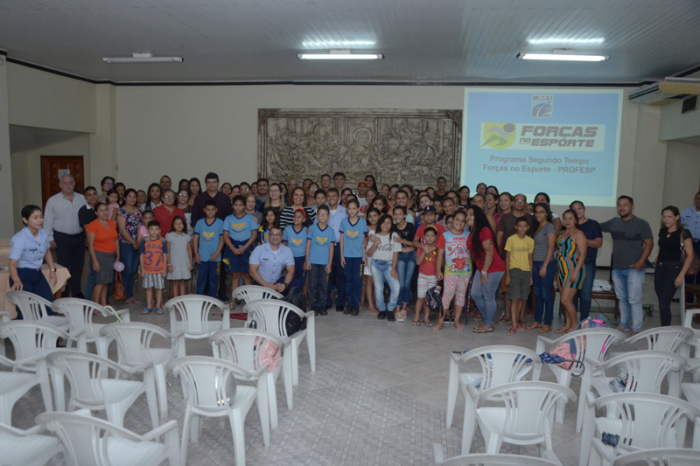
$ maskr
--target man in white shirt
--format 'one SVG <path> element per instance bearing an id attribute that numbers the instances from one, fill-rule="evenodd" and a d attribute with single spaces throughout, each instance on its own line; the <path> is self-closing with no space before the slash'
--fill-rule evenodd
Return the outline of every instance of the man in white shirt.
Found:
<path id="1" fill-rule="evenodd" d="M 51 248 L 56 250 L 57 263 L 69 269 L 71 277 L 63 293 L 64 297 L 72 296 L 78 298 L 84 297 L 81 291 L 81 280 L 84 262 L 85 244 L 86 239 L 84 231 L 80 224 L 78 214 L 81 207 L 86 205 L 86 201 L 83 195 L 74 192 L 75 180 L 71 175 L 62 175 L 60 182 L 61 192 L 50 197 L 46 205 L 44 213 L 44 227 L 49 239 Z"/>

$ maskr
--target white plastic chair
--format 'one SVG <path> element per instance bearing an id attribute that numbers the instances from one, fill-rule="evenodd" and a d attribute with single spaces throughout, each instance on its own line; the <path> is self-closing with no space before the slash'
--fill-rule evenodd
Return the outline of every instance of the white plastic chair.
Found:
<path id="1" fill-rule="evenodd" d="M 157 390 L 161 420 L 166 419 L 168 415 L 166 372 L 166 365 L 177 356 L 177 350 L 179 346 L 184 346 L 184 331 L 175 334 L 171 334 L 160 327 L 147 323 L 139 322 L 137 323 L 115 323 L 104 326 L 100 331 L 100 336 L 108 340 L 107 347 L 109 347 L 109 341 L 116 340 L 118 353 L 117 363 L 132 370 L 144 373 L 144 378 L 150 378 L 155 385 Z M 159 347 L 154 347 L 154 343 L 159 343 Z"/>
<path id="2" fill-rule="evenodd" d="M 586 394 L 586 411 L 581 439 L 580 466 L 597 465 L 611 466 L 618 455 L 634 451 L 662 448 L 683 448 L 685 442 L 687 421 L 694 423 L 692 448 L 696 449 L 700 447 L 700 409 L 683 400 L 663 395 L 643 393 L 618 393 L 596 398 L 590 392 Z M 619 436 L 617 446 L 603 445 L 602 440 L 602 432 Z M 606 414 L 596 418 L 596 410 L 606 410 Z"/>
<path id="3" fill-rule="evenodd" d="M 252 374 L 235 364 L 215 358 L 199 356 L 177 358 L 168 365 L 182 380 L 185 386 L 186 408 L 182 432 L 181 455 L 182 463 L 186 464 L 189 441 L 198 442 L 200 422 L 198 416 L 213 417 L 228 416 L 231 426 L 234 446 L 235 466 L 245 466 L 245 443 L 244 426 L 245 418 L 257 396 L 258 390 L 254 387 L 236 384 L 236 377 L 253 378 Z"/>
<path id="4" fill-rule="evenodd" d="M 700 314 L 700 309 L 690 309 L 686 311 L 684 327 L 693 331 L 693 337 L 687 341 L 681 351 L 681 353 L 688 361 L 689 365 L 693 366 L 700 363 L 700 328 L 693 328 L 693 320 L 697 314 Z M 700 383 L 700 372 L 694 372 L 694 383 Z"/>
<path id="5" fill-rule="evenodd" d="M 538 335 L 535 353 L 540 354 L 550 351 L 560 344 L 567 343 L 573 339 L 575 344 L 577 360 L 583 361 L 585 373 L 590 372 L 591 368 L 586 365 L 585 358 L 593 360 L 604 361 L 611 346 L 624 341 L 626 337 L 623 333 L 611 328 L 594 328 L 575 331 L 554 340 Z M 571 382 L 572 372 L 554 364 L 543 364 L 534 366 L 533 380 L 539 380 L 541 368 L 545 365 L 552 371 L 560 385 L 568 388 Z M 563 423 L 565 414 L 563 401 L 557 406 L 556 417 L 556 422 Z M 583 412 L 583 396 L 579 396 L 579 413 Z M 582 419 L 577 418 L 577 425 L 582 424 Z"/>
<path id="6" fill-rule="evenodd" d="M 543 453 L 542 445 L 545 451 L 553 451 L 552 434 L 555 406 L 560 400 L 564 402 L 576 400 L 576 396 L 571 389 L 549 382 L 513 382 L 488 389 L 480 393 L 473 385 L 467 385 L 467 393 L 465 415 L 465 429 L 463 433 L 462 452 L 463 456 L 469 453 L 476 423 L 478 423 L 486 444 L 486 453 L 492 454 L 499 453 L 503 442 L 518 445 L 538 445 L 541 457 Z"/>
<path id="7" fill-rule="evenodd" d="M 313 311 L 305 312 L 290 303 L 274 299 L 266 299 L 251 302 L 245 305 L 243 312 L 248 314 L 248 318 L 244 325 L 247 328 L 255 328 L 282 338 L 291 338 L 292 380 L 294 386 L 298 385 L 298 353 L 301 342 L 306 339 L 311 368 L 311 372 L 315 372 L 315 348 L 315 315 Z M 301 319 L 306 318 L 307 328 L 288 336 L 285 324 L 288 315 L 292 312 L 298 314 Z"/>
<path id="8" fill-rule="evenodd" d="M 462 455 L 444 460 L 442 446 L 436 442 L 434 445 L 434 456 L 436 466 L 561 466 L 561 463 L 553 452 L 546 452 L 547 458 L 540 458 L 524 456 L 519 456 L 507 454 L 476 454 Z"/>
<path id="9" fill-rule="evenodd" d="M 208 338 L 217 331 L 230 328 L 230 312 L 229 307 L 217 299 L 201 295 L 184 295 L 168 300 L 164 306 L 170 315 L 170 332 L 175 335 L 183 330 L 185 339 L 201 339 Z M 213 307 L 221 310 L 223 314 L 223 320 L 210 320 Z M 178 346 L 178 357 L 184 357 L 186 353 L 185 343 Z"/>
<path id="10" fill-rule="evenodd" d="M 644 343 L 647 350 L 651 350 L 669 352 L 678 352 L 684 343 L 694 337 L 694 330 L 681 326 L 668 326 L 649 329 L 627 339 L 626 344 L 634 344 L 638 342 Z"/>
<path id="11" fill-rule="evenodd" d="M 287 396 L 288 408 L 292 410 L 292 387 L 291 358 L 280 355 L 279 364 L 271 373 L 264 364 L 262 360 L 264 346 L 269 342 L 274 343 L 281 353 L 283 348 L 289 346 L 289 339 L 284 340 L 271 334 L 258 330 L 246 328 L 236 328 L 217 332 L 210 339 L 214 357 L 229 361 L 243 368 L 253 375 L 253 379 L 238 377 L 240 381 L 255 382 L 258 389 L 258 406 L 261 402 L 269 406 L 269 419 L 262 420 L 265 446 L 269 445 L 269 427 L 276 429 L 278 425 L 276 390 L 276 381 L 280 373 L 284 371 L 284 383 Z M 259 409 L 262 417 L 263 410 Z"/>
<path id="12" fill-rule="evenodd" d="M 700 363 L 688 368 L 688 372 L 690 372 L 693 376 L 693 382 L 685 382 L 681 384 L 682 393 L 689 402 L 695 406 L 700 406 L 700 383 L 696 382 L 697 378 L 700 373 Z"/>
<path id="13" fill-rule="evenodd" d="M 698 451 L 690 449 L 653 449 L 630 453 L 617 457 L 613 466 L 640 466 L 644 465 L 653 466 L 697 466 L 700 462 Z M 599 444 L 594 442 L 594 447 L 599 448 Z"/>
<path id="14" fill-rule="evenodd" d="M 40 296 L 33 293 L 21 290 L 8 291 L 6 295 L 8 301 L 15 305 L 22 313 L 24 320 L 31 321 L 37 321 L 48 324 L 66 331 L 69 329 L 69 323 L 67 317 L 48 315 L 47 308 L 52 308 L 52 303 L 46 300 Z"/>
<path id="15" fill-rule="evenodd" d="M 9 339 L 14 348 L 15 358 L 13 362 L 13 372 L 29 372 L 37 374 L 40 379 L 40 385 L 46 411 L 52 411 L 51 388 L 48 369 L 44 357 L 57 349 L 57 340 L 62 337 L 66 343 L 83 339 L 82 333 L 71 335 L 51 325 L 37 321 L 31 321 L 20 320 L 0 324 L 0 339 Z"/>
<path id="16" fill-rule="evenodd" d="M 69 464 L 79 466 L 119 466 L 158 465 L 167 459 L 170 466 L 184 465 L 180 457 L 180 447 L 178 441 L 178 426 L 176 421 L 172 420 L 145 434 L 140 435 L 109 422 L 91 416 L 90 410 L 83 409 L 70 413 L 45 413 L 37 416 L 37 422 L 56 434 L 63 445 Z M 160 442 L 160 437 L 164 437 L 164 443 Z"/>
<path id="17" fill-rule="evenodd" d="M 108 378 L 108 370 L 112 368 L 117 377 L 122 375 L 127 376 L 135 372 L 107 359 L 91 354 L 65 350 L 53 352 L 46 357 L 48 365 L 59 371 L 59 377 L 54 378 L 54 386 L 56 394 L 57 411 L 64 411 L 64 376 L 68 378 L 71 388 L 70 400 L 68 410 L 73 411 L 76 407 L 92 410 L 105 410 L 109 422 L 123 428 L 124 417 L 127 411 L 141 394 L 145 393 L 152 423 L 154 429 L 158 427 L 158 415 L 156 390 L 152 379 L 147 378 L 143 381 L 124 380 L 117 378 Z"/>
<path id="18" fill-rule="evenodd" d="M 21 367 L 18 362 L 9 359 L 0 355 L 0 365 L 13 368 L 13 372 L 5 371 L 0 371 L 0 424 L 12 425 L 12 410 L 15 403 L 35 386 L 39 384 L 42 388 L 42 394 L 46 410 L 51 410 L 52 408 L 49 390 L 47 399 L 47 393 L 42 385 L 42 379 L 40 375 L 36 373 L 19 372 L 15 371 Z"/>
<path id="19" fill-rule="evenodd" d="M 0 323 L 10 322 L 12 320 L 8 311 L 0 311 Z M 0 339 L 0 356 L 6 356 L 5 340 L 1 339 Z"/>
<path id="20" fill-rule="evenodd" d="M 85 343 L 94 343 L 96 346 L 96 351 L 99 356 L 106 359 L 107 353 L 106 341 L 99 337 L 99 331 L 105 324 L 97 324 L 93 323 L 93 315 L 97 314 L 104 317 L 114 316 L 114 314 L 105 308 L 91 301 L 77 298 L 62 298 L 55 301 L 52 306 L 55 312 L 61 313 L 68 319 L 69 325 L 69 333 L 75 333 L 84 332 Z M 130 322 L 130 315 L 128 309 L 114 311 L 122 322 Z M 86 347 L 78 347 L 79 351 L 87 352 Z"/>
<path id="21" fill-rule="evenodd" d="M 256 300 L 267 299 L 279 299 L 284 298 L 282 294 L 272 289 L 257 285 L 244 285 L 236 288 L 232 293 L 233 299 L 244 300 L 246 304 Z"/>
<path id="22" fill-rule="evenodd" d="M 1 456 L 0 463 L 4 466 L 43 466 L 54 456 L 59 453 L 64 452 L 58 439 L 50 436 L 39 434 L 44 430 L 40 425 L 27 430 L 22 430 L 0 423 L 0 448 Z"/>

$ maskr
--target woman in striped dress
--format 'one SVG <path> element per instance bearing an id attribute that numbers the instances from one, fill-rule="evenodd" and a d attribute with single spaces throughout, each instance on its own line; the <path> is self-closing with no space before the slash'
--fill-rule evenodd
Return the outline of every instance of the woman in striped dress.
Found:
<path id="1" fill-rule="evenodd" d="M 577 217 L 573 211 L 569 209 L 562 216 L 564 228 L 557 241 L 558 253 L 557 261 L 558 277 L 558 282 L 560 293 L 560 300 L 566 311 L 566 324 L 556 332 L 563 334 L 573 331 L 577 327 L 576 308 L 573 301 L 577 291 L 581 289 L 585 276 L 585 268 L 584 263 L 587 251 L 587 241 L 583 232 L 578 229 Z"/>

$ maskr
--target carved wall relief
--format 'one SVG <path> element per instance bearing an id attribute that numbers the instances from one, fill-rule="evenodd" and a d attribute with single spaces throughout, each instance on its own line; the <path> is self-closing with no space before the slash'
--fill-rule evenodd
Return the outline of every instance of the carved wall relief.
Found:
<path id="1" fill-rule="evenodd" d="M 376 110 L 370 109 L 312 110 L 258 109 L 258 175 L 274 181 L 286 181 L 291 178 L 319 180 L 323 173 L 345 172 L 349 188 L 353 187 L 368 174 L 373 174 L 378 183 L 406 183 L 418 187 L 434 186 L 438 176 L 446 176 L 449 185 L 458 185 L 461 164 L 462 110 Z"/>

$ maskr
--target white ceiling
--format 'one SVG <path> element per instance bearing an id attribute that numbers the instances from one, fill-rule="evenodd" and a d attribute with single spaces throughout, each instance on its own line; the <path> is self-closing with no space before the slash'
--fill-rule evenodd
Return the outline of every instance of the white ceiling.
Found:
<path id="1" fill-rule="evenodd" d="M 700 0 L 269 0 L 0 0 L 0 49 L 8 52 L 8 57 L 92 79 L 118 82 L 145 81 L 395 81 L 458 82 L 488 81 L 558 83 L 632 83 L 663 78 L 700 65 Z M 526 62 L 515 58 L 518 52 L 540 50 L 549 51 L 562 45 L 529 45 L 528 40 L 549 38 L 585 39 L 604 38 L 602 45 L 573 46 L 577 51 L 607 54 L 611 60 L 599 63 Z M 360 48 L 385 53 L 385 60 L 368 62 L 312 62 L 297 60 L 297 53 L 308 49 L 327 49 L 339 47 L 303 47 L 304 41 L 374 41 L 377 45 Z M 182 64 L 133 64 L 109 65 L 102 62 L 104 56 L 130 56 L 133 51 L 184 57 Z"/>

